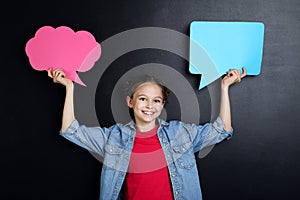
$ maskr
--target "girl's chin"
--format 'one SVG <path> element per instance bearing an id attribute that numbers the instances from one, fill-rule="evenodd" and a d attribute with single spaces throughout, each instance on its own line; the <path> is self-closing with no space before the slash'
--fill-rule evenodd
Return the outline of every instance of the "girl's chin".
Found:
<path id="1" fill-rule="evenodd" d="M 157 118 L 154 117 L 145 117 L 144 116 L 143 121 L 147 122 L 151 122 Z"/>
<path id="2" fill-rule="evenodd" d="M 157 117 L 153 115 L 151 116 L 145 116 L 141 117 L 139 121 L 141 121 L 145 123 L 149 123 L 155 121 Z"/>

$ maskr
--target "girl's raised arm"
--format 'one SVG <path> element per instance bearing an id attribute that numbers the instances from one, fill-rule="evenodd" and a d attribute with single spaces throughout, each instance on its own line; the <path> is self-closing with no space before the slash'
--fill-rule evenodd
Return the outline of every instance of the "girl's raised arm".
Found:
<path id="1" fill-rule="evenodd" d="M 240 82 L 242 78 L 244 78 L 246 75 L 246 70 L 243 66 L 243 72 L 241 75 L 240 70 L 230 70 L 224 78 L 222 79 L 221 92 L 220 112 L 219 115 L 222 120 L 224 124 L 224 127 L 226 131 L 230 131 L 232 130 L 231 121 L 231 117 L 230 100 L 228 91 L 230 86 L 235 83 L 238 82 Z"/>
<path id="2" fill-rule="evenodd" d="M 54 71 L 53 72 L 50 68 L 48 71 L 48 76 L 52 78 L 54 83 L 58 83 L 64 85 L 66 89 L 66 93 L 64 106 L 62 120 L 62 124 L 61 131 L 63 132 L 67 130 L 67 129 L 75 119 L 74 110 L 74 97 L 73 99 L 74 91 L 74 85 L 72 81 L 70 79 L 66 78 L 65 74 L 62 70 L 58 69 Z"/>

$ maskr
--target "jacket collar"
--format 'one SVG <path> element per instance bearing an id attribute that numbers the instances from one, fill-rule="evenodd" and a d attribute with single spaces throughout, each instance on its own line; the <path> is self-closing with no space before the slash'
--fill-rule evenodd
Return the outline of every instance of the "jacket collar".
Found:
<path id="1" fill-rule="evenodd" d="M 159 127 L 168 125 L 169 123 L 164 120 L 160 118 L 157 118 L 157 120 Z M 128 126 L 135 130 L 136 130 L 135 127 L 135 123 L 132 119 L 130 122 L 124 125 L 124 126 L 128 127 Z"/>

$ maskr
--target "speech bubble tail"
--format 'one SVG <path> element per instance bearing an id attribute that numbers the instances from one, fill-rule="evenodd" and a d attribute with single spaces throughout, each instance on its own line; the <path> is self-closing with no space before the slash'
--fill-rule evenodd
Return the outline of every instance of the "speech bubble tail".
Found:
<path id="1" fill-rule="evenodd" d="M 199 90 L 203 89 L 207 84 L 206 83 L 205 78 L 204 80 L 203 75 L 200 81 Z"/>
<path id="2" fill-rule="evenodd" d="M 81 85 L 86 87 L 86 86 L 81 80 L 79 77 L 79 76 L 76 75 L 76 77 L 74 81 L 75 82 Z"/>

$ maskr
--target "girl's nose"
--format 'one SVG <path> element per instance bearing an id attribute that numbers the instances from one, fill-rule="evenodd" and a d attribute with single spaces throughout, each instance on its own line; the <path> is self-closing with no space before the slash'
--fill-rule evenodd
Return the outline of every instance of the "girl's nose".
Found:
<path id="1" fill-rule="evenodd" d="M 147 106 L 146 104 L 147 108 L 152 108 L 153 104 L 153 102 L 151 101 L 147 101 Z"/>

